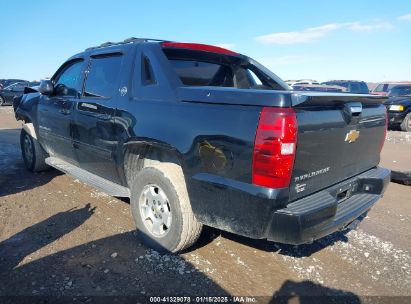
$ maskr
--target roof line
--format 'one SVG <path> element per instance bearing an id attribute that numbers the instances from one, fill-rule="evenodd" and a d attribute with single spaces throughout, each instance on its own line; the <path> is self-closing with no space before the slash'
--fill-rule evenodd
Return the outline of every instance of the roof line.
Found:
<path id="1" fill-rule="evenodd" d="M 124 40 L 125 41 L 115 42 L 106 42 L 101 44 L 97 46 L 87 48 L 85 51 L 88 51 L 100 48 L 108 47 L 118 45 L 122 45 L 131 43 L 135 43 L 150 42 L 150 41 L 157 42 L 165 42 L 169 40 L 154 39 L 150 38 L 141 38 L 131 37 Z"/>

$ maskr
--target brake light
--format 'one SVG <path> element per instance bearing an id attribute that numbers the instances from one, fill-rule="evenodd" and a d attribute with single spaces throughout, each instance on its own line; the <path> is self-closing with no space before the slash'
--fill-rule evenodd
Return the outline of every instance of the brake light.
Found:
<path id="1" fill-rule="evenodd" d="M 255 139 L 253 155 L 252 172 L 252 182 L 256 185 L 272 188 L 284 188 L 289 186 L 293 168 L 296 150 L 297 138 L 297 132 L 298 128 L 297 123 L 296 114 L 294 110 L 290 108 L 280 108 L 264 107 L 261 111 Z"/>
<path id="2" fill-rule="evenodd" d="M 194 50 L 217 53 L 229 55 L 233 55 L 238 56 L 239 54 L 224 48 L 219 47 L 211 45 L 202 44 L 194 43 L 190 43 L 170 42 L 163 42 L 162 45 L 164 47 L 171 47 L 188 49 L 193 50 Z"/>

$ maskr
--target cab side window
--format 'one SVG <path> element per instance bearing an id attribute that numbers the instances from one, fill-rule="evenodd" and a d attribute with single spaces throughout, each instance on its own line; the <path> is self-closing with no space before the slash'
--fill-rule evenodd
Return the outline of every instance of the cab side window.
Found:
<path id="1" fill-rule="evenodd" d="M 100 97 L 109 98 L 113 96 L 117 91 L 118 82 L 120 74 L 121 69 L 122 55 L 115 55 L 92 57 L 90 60 L 90 66 L 85 86 L 85 90 L 84 95 L 87 97 Z"/>
<path id="2" fill-rule="evenodd" d="M 62 95 L 75 96 L 81 93 L 82 87 L 82 73 L 83 61 L 77 61 L 68 65 L 59 75 L 55 80 L 55 95 Z"/>

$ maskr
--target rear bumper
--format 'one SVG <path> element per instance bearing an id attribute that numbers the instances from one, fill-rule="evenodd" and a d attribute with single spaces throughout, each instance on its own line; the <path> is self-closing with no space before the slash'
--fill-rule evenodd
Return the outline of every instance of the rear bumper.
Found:
<path id="1" fill-rule="evenodd" d="M 356 176 L 301 199 L 288 204 L 289 194 L 289 188 L 275 189 L 261 187 L 224 178 L 214 175 L 204 173 L 196 175 L 187 183 L 192 207 L 197 219 L 205 225 L 248 237 L 258 239 L 267 239 L 278 242 L 292 244 L 308 243 L 345 227 L 370 209 L 383 194 L 390 180 L 390 170 L 376 167 Z M 340 189 L 344 190 L 350 189 L 350 197 L 343 201 L 339 200 Z"/>
<path id="2" fill-rule="evenodd" d="M 390 180 L 390 170 L 382 168 L 375 168 L 364 173 L 314 194 L 289 204 L 286 208 L 280 209 L 274 212 L 271 223 L 268 228 L 267 239 L 278 242 L 297 245 L 299 244 L 308 243 L 344 228 L 365 213 L 382 197 Z M 349 189 L 347 198 L 339 200 L 339 194 L 345 189 Z"/>

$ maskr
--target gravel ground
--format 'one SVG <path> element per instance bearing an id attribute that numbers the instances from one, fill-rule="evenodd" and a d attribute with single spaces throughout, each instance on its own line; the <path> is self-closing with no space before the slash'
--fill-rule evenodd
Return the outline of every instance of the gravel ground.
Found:
<path id="1" fill-rule="evenodd" d="M 392 303 L 397 302 L 409 303 L 411 294 L 411 186 L 390 183 L 385 196 L 368 214 L 357 230 L 337 233 L 311 244 L 297 247 L 278 244 L 260 240 L 253 240 L 212 229 L 205 229 L 197 245 L 189 251 L 179 255 L 161 255 L 144 247 L 135 236 L 128 202 L 108 196 L 68 176 L 54 170 L 34 175 L 25 170 L 20 155 L 19 140 L 20 124 L 15 121 L 11 107 L 1 107 L 0 112 L 0 296 L 23 295 L 63 296 L 134 295 L 183 295 L 262 296 L 261 302 L 279 299 L 281 303 L 306 303 L 301 296 L 344 295 L 353 303 L 370 302 Z M 395 170 L 411 171 L 411 134 L 399 132 L 389 132 L 382 154 L 382 165 Z M 385 296 L 404 296 L 394 298 Z"/>

